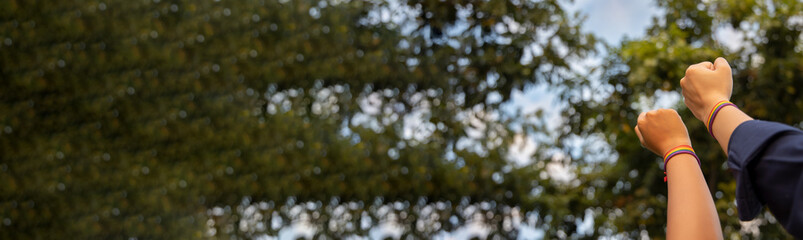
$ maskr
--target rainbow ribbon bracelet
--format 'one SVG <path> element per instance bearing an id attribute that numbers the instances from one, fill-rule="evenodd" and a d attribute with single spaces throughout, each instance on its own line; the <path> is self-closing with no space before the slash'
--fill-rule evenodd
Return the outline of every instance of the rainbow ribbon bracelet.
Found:
<path id="1" fill-rule="evenodd" d="M 663 168 L 665 176 L 666 174 L 666 167 L 669 161 L 670 160 L 675 156 L 682 154 L 689 154 L 693 156 L 697 161 L 699 166 L 700 164 L 701 166 L 701 162 L 691 146 L 687 145 L 680 145 L 668 151 L 664 156 L 664 161 Z M 666 182 L 668 177 L 664 176 L 664 182 Z"/>
<path id="2" fill-rule="evenodd" d="M 736 105 L 729 101 L 720 101 L 714 106 L 709 114 L 707 119 L 708 119 L 706 126 L 707 129 L 710 135 L 715 138 L 712 127 L 715 118 L 719 111 L 726 106 L 732 106 L 738 108 Z"/>

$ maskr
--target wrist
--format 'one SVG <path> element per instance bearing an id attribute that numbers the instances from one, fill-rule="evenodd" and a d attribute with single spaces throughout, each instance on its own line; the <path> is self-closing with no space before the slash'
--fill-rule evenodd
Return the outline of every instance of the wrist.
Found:
<path id="1" fill-rule="evenodd" d="M 685 155 L 687 154 L 693 157 L 697 162 L 699 167 L 701 164 L 700 159 L 699 159 L 691 146 L 687 145 L 681 145 L 671 149 L 666 153 L 664 154 L 663 158 L 663 162 L 662 168 L 665 172 L 664 173 L 666 174 L 668 164 L 671 159 L 676 158 L 680 155 Z M 664 182 L 667 182 L 667 176 L 664 177 Z"/>
<path id="2" fill-rule="evenodd" d="M 705 121 L 705 125 L 709 133 L 712 137 L 716 138 L 713 131 L 713 126 L 719 112 L 726 108 L 733 106 L 731 107 L 736 107 L 734 104 L 729 101 L 725 100 L 716 103 L 711 109 L 708 115 L 707 116 L 707 120 Z"/>
<path id="3" fill-rule="evenodd" d="M 680 146 L 691 146 L 691 144 L 689 140 L 680 140 L 676 141 L 672 141 L 664 145 L 663 146 L 658 153 L 659 154 L 663 157 L 671 150 Z"/>
<path id="4" fill-rule="evenodd" d="M 714 137 L 719 143 L 726 155 L 728 154 L 728 147 L 731 136 L 734 130 L 741 124 L 747 121 L 753 120 L 753 118 L 741 111 L 738 107 L 734 106 L 728 106 L 721 109 L 717 117 L 715 117 L 712 130 Z"/>
<path id="5" fill-rule="evenodd" d="M 711 100 L 706 101 L 706 102 L 703 107 L 703 109 L 700 109 L 699 113 L 701 117 L 701 119 L 699 119 L 705 123 L 710 120 L 708 118 L 711 112 L 716 106 L 717 104 L 722 102 L 723 101 L 729 101 L 729 98 L 725 98 L 724 97 L 720 98 L 714 98 Z"/>

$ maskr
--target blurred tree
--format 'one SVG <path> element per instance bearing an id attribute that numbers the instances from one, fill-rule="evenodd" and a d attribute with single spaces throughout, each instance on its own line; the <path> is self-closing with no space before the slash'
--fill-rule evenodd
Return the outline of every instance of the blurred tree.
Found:
<path id="1" fill-rule="evenodd" d="M 537 83 L 561 85 L 580 81 L 570 62 L 594 54 L 595 38 L 579 31 L 579 17 L 567 15 L 557 1 L 273 1 L 269 0 L 215 1 L 163 0 L 55 1 L 0 0 L 0 238 L 146 238 L 251 237 L 280 234 L 280 230 L 306 222 L 321 235 L 335 238 L 368 234 L 375 225 L 398 224 L 403 234 L 423 238 L 482 220 L 493 236 L 514 237 L 522 224 L 545 230 L 548 237 L 582 237 L 576 226 L 597 201 L 593 189 L 579 187 L 587 177 L 565 183 L 550 179 L 545 167 L 570 164 L 539 147 L 532 165 L 516 166 L 508 162 L 508 148 L 517 136 L 542 135 L 545 147 L 554 145 L 539 114 L 526 117 L 498 110 L 512 92 Z"/>
<path id="2" fill-rule="evenodd" d="M 624 183 L 631 188 L 622 191 L 602 192 L 597 198 L 606 200 L 598 202 L 609 217 L 613 213 L 624 213 L 607 218 L 599 215 L 596 220 L 609 222 L 631 237 L 638 237 L 645 230 L 652 236 L 663 236 L 666 200 L 666 186 L 660 179 L 660 159 L 634 143 L 639 142 L 632 130 L 639 112 L 653 106 L 658 99 L 679 96 L 679 81 L 689 65 L 723 56 L 729 60 L 734 70 L 734 88 L 732 101 L 754 118 L 781 122 L 801 128 L 802 99 L 799 91 L 803 84 L 803 42 L 800 34 L 803 29 L 803 4 L 799 1 L 738 1 L 732 0 L 710 1 L 665 0 L 657 3 L 663 10 L 663 16 L 656 18 L 644 38 L 627 40 L 612 48 L 599 72 L 603 82 L 586 81 L 573 86 L 580 91 L 562 96 L 572 106 L 566 113 L 573 130 L 564 134 L 564 138 L 575 135 L 586 136 L 603 134 L 620 156 L 614 167 L 601 174 L 604 183 Z M 702 168 L 714 195 L 726 237 L 732 238 L 745 237 L 767 239 L 790 238 L 768 211 L 748 228 L 742 228 L 737 218 L 734 197 L 735 182 L 727 170 L 726 158 L 719 146 L 707 133 L 704 125 L 695 119 L 681 101 L 676 104 L 689 129 L 693 143 L 704 162 Z M 578 92 L 592 93 L 584 96 Z"/>

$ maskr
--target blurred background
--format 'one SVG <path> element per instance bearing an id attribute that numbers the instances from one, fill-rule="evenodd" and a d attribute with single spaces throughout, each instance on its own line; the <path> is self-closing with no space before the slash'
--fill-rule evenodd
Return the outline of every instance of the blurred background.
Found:
<path id="1" fill-rule="evenodd" d="M 641 147 L 632 130 L 638 112 L 659 107 L 677 108 L 687 124 L 717 206 L 726 239 L 791 239 L 768 211 L 752 222 L 738 222 L 734 199 L 735 181 L 727 170 L 726 157 L 681 102 L 678 83 L 688 65 L 725 56 L 734 68 L 734 103 L 755 118 L 777 121 L 801 127 L 803 78 L 803 3 L 792 0 L 692 0 L 460 1 L 422 0 L 365 1 L 333 0 L 76 0 L 70 1 L 0 0 L 0 239 L 179 239 L 194 238 L 247 239 L 582 239 L 664 239 L 667 193 L 659 158 Z"/>

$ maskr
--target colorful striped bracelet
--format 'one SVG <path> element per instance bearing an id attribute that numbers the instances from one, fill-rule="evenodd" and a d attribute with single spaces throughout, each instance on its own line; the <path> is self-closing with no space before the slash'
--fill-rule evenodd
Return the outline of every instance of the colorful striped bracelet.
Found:
<path id="1" fill-rule="evenodd" d="M 682 154 L 689 154 L 693 156 L 697 161 L 699 166 L 700 164 L 701 166 L 701 162 L 691 146 L 687 145 L 680 145 L 668 151 L 664 156 L 664 162 L 663 166 L 664 174 L 666 174 L 666 167 L 669 161 L 670 160 L 675 156 Z M 664 176 L 664 182 L 666 182 L 668 177 Z"/>
<path id="2" fill-rule="evenodd" d="M 708 120 L 706 126 L 708 131 L 711 136 L 715 138 L 712 127 L 715 118 L 719 111 L 726 106 L 732 106 L 738 108 L 736 105 L 729 101 L 720 101 L 714 106 L 708 116 Z"/>

